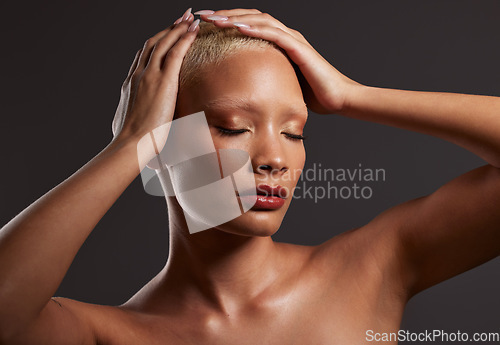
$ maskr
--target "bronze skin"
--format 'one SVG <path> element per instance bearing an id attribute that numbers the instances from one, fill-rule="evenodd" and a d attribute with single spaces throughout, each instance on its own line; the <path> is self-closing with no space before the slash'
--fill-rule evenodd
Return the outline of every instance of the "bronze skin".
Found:
<path id="1" fill-rule="evenodd" d="M 256 184 L 280 185 L 288 191 L 284 206 L 276 210 L 257 211 L 251 210 L 234 220 L 217 227 L 218 230 L 245 236 L 270 236 L 277 231 L 292 199 L 291 195 L 299 177 L 305 161 L 305 149 L 301 138 L 307 118 L 307 108 L 303 100 L 302 92 L 293 68 L 285 56 L 272 47 L 264 50 L 246 51 L 234 54 L 228 58 L 217 68 L 206 68 L 203 72 L 203 77 L 199 83 L 180 91 L 177 104 L 177 112 L 180 117 L 203 110 L 206 115 L 213 139 L 216 148 L 235 148 L 247 151 L 250 155 L 255 174 Z M 258 169 L 263 165 L 268 165 L 270 169 Z"/>
<path id="2" fill-rule="evenodd" d="M 306 81 L 301 90 L 289 62 L 277 51 L 241 51 L 226 60 L 224 68 L 205 70 L 201 85 L 179 90 L 179 80 L 182 62 L 200 29 L 189 9 L 172 25 L 148 39 L 136 55 L 122 89 L 122 95 L 112 124 L 114 138 L 97 156 L 10 221 L 0 232 L 0 344 L 104 345 L 175 344 L 327 344 L 356 345 L 366 343 L 366 332 L 398 332 L 406 303 L 419 292 L 497 257 L 500 253 L 500 133 L 500 97 L 399 90 L 361 85 L 340 73 L 313 48 L 299 32 L 288 27 L 271 16 L 254 9 L 203 11 L 200 18 L 219 27 L 235 27 L 242 34 L 276 43 L 299 68 Z M 120 306 L 97 305 L 54 296 L 76 254 L 97 223 L 146 165 L 137 164 L 137 146 L 140 138 L 173 119 L 176 105 L 179 117 L 205 110 L 216 148 L 240 148 L 250 153 L 257 182 L 274 183 L 266 166 L 276 170 L 279 183 L 292 190 L 299 178 L 286 179 L 292 170 L 304 167 L 305 151 L 299 138 L 307 117 L 304 101 L 316 113 L 346 116 L 428 134 L 455 143 L 483 158 L 487 163 L 448 182 L 433 193 L 390 208 L 359 228 L 351 229 L 315 247 L 274 242 L 270 236 L 279 228 L 291 198 L 280 209 L 251 211 L 219 227 L 189 235 L 181 209 L 173 197 L 168 199 L 170 240 L 169 258 L 163 269 L 128 301 Z"/>

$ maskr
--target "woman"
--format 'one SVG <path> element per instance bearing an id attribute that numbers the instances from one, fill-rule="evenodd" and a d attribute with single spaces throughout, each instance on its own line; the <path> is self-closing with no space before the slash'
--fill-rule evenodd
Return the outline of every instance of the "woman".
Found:
<path id="1" fill-rule="evenodd" d="M 500 175 L 500 99 L 492 97 L 393 90 L 363 86 L 342 75 L 316 52 L 300 34 L 258 10 L 201 11 L 201 20 L 213 23 L 200 29 L 189 10 L 173 25 L 149 39 L 137 55 L 122 89 L 122 97 L 113 125 L 114 139 L 105 149 L 82 168 L 13 219 L 0 232 L 0 268 L 2 283 L 0 306 L 0 338 L 4 344 L 192 344 L 358 344 L 366 342 L 367 332 L 397 332 L 406 302 L 418 292 L 498 256 L 500 249 L 499 223 Z M 137 145 L 141 138 L 167 122 L 204 110 L 216 149 L 235 148 L 249 152 L 257 185 L 268 184 L 273 195 L 240 217 L 209 230 L 190 235 L 181 209 L 174 197 L 168 197 L 171 245 L 169 260 L 162 271 L 126 303 L 118 307 L 87 304 L 65 298 L 52 298 L 76 253 L 96 224 L 152 157 L 162 149 L 161 144 L 137 165 Z M 301 137 L 307 114 L 306 106 L 317 113 L 333 113 L 431 134 L 463 146 L 486 160 L 488 164 L 459 177 L 428 196 L 416 199 L 387 210 L 367 224 L 312 248 L 273 242 L 270 236 L 276 232 L 290 203 L 290 193 L 276 202 L 272 186 L 292 190 L 298 180 L 290 172 L 302 169 L 305 158 Z M 252 39 L 205 63 L 196 64 L 195 37 L 210 29 L 211 25 L 228 29 L 222 37 L 237 30 L 244 36 L 259 38 L 279 46 Z M 279 207 L 266 207 L 267 203 L 277 202 Z"/>

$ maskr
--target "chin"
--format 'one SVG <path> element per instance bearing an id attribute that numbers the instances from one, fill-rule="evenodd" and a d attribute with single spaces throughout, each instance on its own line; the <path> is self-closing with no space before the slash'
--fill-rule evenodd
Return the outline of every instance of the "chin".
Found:
<path id="1" fill-rule="evenodd" d="M 274 235 L 278 230 L 283 220 L 287 208 L 283 207 L 282 209 L 269 211 L 264 211 L 250 210 L 235 219 L 215 227 L 218 230 L 237 235 L 253 237 L 266 237 Z"/>
<path id="2" fill-rule="evenodd" d="M 251 237 L 266 237 L 274 235 L 279 229 L 290 204 L 291 199 L 287 201 L 281 208 L 272 210 L 258 210 L 252 209 L 232 220 L 214 227 L 212 229 L 235 235 Z M 186 232 L 188 231 L 185 222 L 182 208 L 175 197 L 168 197 L 167 200 L 169 215 L 170 220 L 177 219 L 176 222 L 181 221 L 186 227 Z M 182 218 L 177 218 L 179 216 Z"/>

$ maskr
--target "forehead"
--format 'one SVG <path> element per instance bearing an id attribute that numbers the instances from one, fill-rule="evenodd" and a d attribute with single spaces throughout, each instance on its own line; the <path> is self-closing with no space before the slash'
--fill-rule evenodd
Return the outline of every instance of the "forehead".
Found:
<path id="1" fill-rule="evenodd" d="M 301 89 L 294 70 L 287 58 L 280 52 L 273 48 L 263 48 L 261 49 L 239 51 L 226 58 L 218 65 L 205 67 L 198 78 L 198 82 L 180 91 L 178 103 L 180 112 L 184 115 L 203 110 L 245 109 L 249 111 L 269 107 L 281 107 L 296 111 L 306 111 Z"/>

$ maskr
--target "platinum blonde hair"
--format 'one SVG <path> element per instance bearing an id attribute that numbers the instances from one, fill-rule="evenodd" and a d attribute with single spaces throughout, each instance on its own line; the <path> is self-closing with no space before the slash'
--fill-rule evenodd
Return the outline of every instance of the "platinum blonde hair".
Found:
<path id="1" fill-rule="evenodd" d="M 179 87 L 181 88 L 196 83 L 197 79 L 203 75 L 204 68 L 211 66 L 216 66 L 221 63 L 224 59 L 237 52 L 244 50 L 257 50 L 271 47 L 277 49 L 288 58 L 284 50 L 272 42 L 259 38 L 247 36 L 241 33 L 235 28 L 220 28 L 211 23 L 201 22 L 199 26 L 199 31 L 195 40 L 190 47 L 184 58 L 180 72 Z"/>

